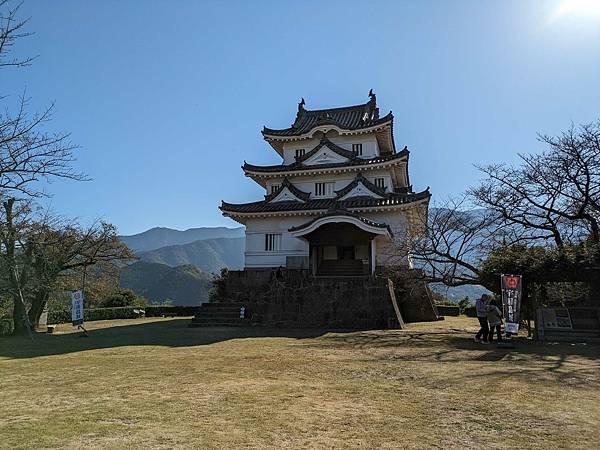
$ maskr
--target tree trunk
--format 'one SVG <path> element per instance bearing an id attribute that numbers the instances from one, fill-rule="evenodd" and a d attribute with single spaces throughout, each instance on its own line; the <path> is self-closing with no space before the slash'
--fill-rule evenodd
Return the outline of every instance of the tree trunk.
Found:
<path id="1" fill-rule="evenodd" d="M 18 335 L 28 333 L 27 320 L 27 312 L 22 300 L 19 280 L 17 274 L 15 250 L 16 244 L 16 232 L 13 221 L 13 209 L 15 198 L 10 198 L 3 203 L 6 216 L 6 222 L 5 224 L 6 230 L 3 241 L 9 274 L 9 282 L 13 300 L 13 321 L 14 329 L 13 334 Z"/>
<path id="2" fill-rule="evenodd" d="M 28 314 L 30 323 L 33 330 L 35 328 L 39 321 L 43 311 L 47 303 L 49 296 L 49 292 L 46 288 L 42 288 L 37 291 L 34 298 L 30 309 Z"/>

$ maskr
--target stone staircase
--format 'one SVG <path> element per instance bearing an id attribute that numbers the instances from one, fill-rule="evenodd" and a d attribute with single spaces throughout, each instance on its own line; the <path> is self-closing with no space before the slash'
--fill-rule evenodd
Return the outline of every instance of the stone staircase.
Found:
<path id="1" fill-rule="evenodd" d="M 246 326 L 250 324 L 247 313 L 244 318 L 240 318 L 240 310 L 244 305 L 243 303 L 223 302 L 218 302 L 214 303 L 205 303 L 201 305 L 189 326 L 192 327 L 223 327 Z"/>

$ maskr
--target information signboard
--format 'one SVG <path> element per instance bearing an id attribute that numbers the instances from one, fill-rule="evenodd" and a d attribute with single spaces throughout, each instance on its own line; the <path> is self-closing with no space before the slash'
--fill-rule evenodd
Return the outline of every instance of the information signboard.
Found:
<path id="1" fill-rule="evenodd" d="M 505 319 L 505 332 L 508 334 L 518 334 L 520 315 L 522 292 L 522 275 L 509 275 L 503 274 L 501 277 L 501 282 L 503 306 L 503 311 Z"/>

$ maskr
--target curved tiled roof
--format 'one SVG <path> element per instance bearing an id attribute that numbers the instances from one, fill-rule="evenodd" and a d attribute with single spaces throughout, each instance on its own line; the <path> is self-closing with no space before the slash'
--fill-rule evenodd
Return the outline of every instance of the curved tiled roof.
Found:
<path id="1" fill-rule="evenodd" d="M 357 130 L 371 127 L 394 120 L 391 112 L 381 118 L 379 116 L 379 109 L 376 104 L 376 98 L 374 93 L 369 92 L 370 99 L 367 103 L 363 104 L 346 107 L 317 110 L 305 110 L 303 98 L 298 107 L 298 112 L 295 120 L 291 127 L 284 129 L 273 129 L 264 127 L 262 133 L 266 135 L 275 137 L 298 136 L 305 134 L 315 127 L 322 125 L 334 125 L 346 130 Z"/>
<path id="2" fill-rule="evenodd" d="M 310 199 L 305 202 L 282 202 L 270 203 L 263 201 L 241 204 L 236 204 L 228 203 L 223 201 L 220 210 L 224 213 L 260 213 L 294 211 L 307 211 L 337 209 L 342 210 L 356 208 L 381 207 L 396 206 L 411 203 L 431 197 L 428 189 L 422 192 L 406 194 L 398 193 L 386 193 L 384 198 L 362 197 L 357 197 L 344 200 L 340 200 L 336 198 L 316 199 Z"/>
<path id="3" fill-rule="evenodd" d="M 367 159 L 357 157 L 352 154 L 353 158 L 349 162 L 335 163 L 318 164 L 307 166 L 301 164 L 297 161 L 291 164 L 285 165 L 260 166 L 249 164 L 245 162 L 242 168 L 245 171 L 266 173 L 287 172 L 291 172 L 301 170 L 321 169 L 352 166 L 372 165 L 404 158 L 410 154 L 406 146 L 402 151 L 388 155 Z M 306 157 L 310 152 L 305 155 Z M 348 151 L 343 149 L 341 150 Z"/>
<path id="4" fill-rule="evenodd" d="M 270 202 L 274 199 L 286 188 L 295 196 L 304 201 L 308 200 L 310 196 L 310 193 L 302 191 L 295 186 L 286 178 L 285 178 L 279 188 L 273 192 L 265 196 L 265 202 Z"/>
<path id="5" fill-rule="evenodd" d="M 357 159 L 357 156 L 351 151 L 345 149 L 337 145 L 326 138 L 322 138 L 319 144 L 312 149 L 296 160 L 296 163 L 301 163 L 307 160 L 316 154 L 324 146 L 331 150 L 335 153 L 339 155 L 347 158 L 351 160 Z"/>
<path id="6" fill-rule="evenodd" d="M 338 216 L 346 216 L 354 218 L 359 220 L 367 225 L 374 227 L 383 229 L 387 229 L 391 235 L 391 230 L 388 224 L 383 223 L 379 223 L 366 218 L 359 215 L 350 211 L 344 210 L 332 209 L 325 214 L 314 218 L 311 220 L 301 225 L 289 228 L 288 231 L 292 232 L 301 230 L 309 227 L 315 222 L 324 218 Z"/>

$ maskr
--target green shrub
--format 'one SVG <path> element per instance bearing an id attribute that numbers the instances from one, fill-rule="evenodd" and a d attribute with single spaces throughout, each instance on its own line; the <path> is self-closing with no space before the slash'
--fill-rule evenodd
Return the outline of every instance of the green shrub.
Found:
<path id="1" fill-rule="evenodd" d="M 199 307 L 197 306 L 156 306 L 152 305 L 144 308 L 146 317 L 158 317 L 167 316 L 174 317 L 187 316 L 191 316 L 195 315 Z"/>
<path id="2" fill-rule="evenodd" d="M 117 289 L 107 298 L 102 301 L 101 306 L 104 308 L 127 307 L 144 307 L 147 303 L 145 299 L 136 295 L 134 291 L 130 289 Z"/>
<path id="3" fill-rule="evenodd" d="M 459 316 L 460 314 L 460 310 L 459 306 L 455 305 L 450 306 L 444 305 L 436 305 L 437 311 L 438 311 L 438 315 L 445 316 Z"/>
<path id="4" fill-rule="evenodd" d="M 148 306 L 143 308 L 133 307 L 97 308 L 84 310 L 84 321 L 128 319 L 136 318 L 140 315 L 135 311 L 144 310 L 147 317 L 156 317 L 169 316 L 173 317 L 182 316 L 194 316 L 198 308 L 195 306 Z M 61 310 L 49 310 L 48 323 L 50 324 L 67 323 L 71 322 L 71 311 Z"/>

